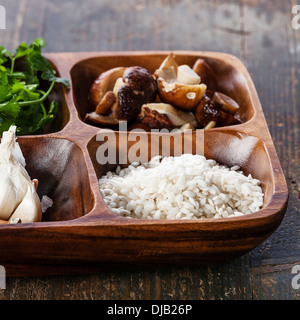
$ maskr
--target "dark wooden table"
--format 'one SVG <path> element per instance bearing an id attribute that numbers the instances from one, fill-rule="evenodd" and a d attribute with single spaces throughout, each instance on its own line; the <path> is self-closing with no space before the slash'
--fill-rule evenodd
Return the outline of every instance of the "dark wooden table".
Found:
<path id="1" fill-rule="evenodd" d="M 188 0 L 89 0 L 85 1 L 63 0 L 4 0 L 0 2 L 6 9 L 6 30 L 0 30 L 0 44 L 12 50 L 22 41 L 30 42 L 37 37 L 43 37 L 46 41 L 45 52 L 80 51 L 157 50 L 195 50 L 228 52 L 235 55 L 243 61 L 249 70 L 257 89 L 273 139 L 287 179 L 290 194 L 288 210 L 282 223 L 273 235 L 250 253 L 230 262 L 211 266 L 161 269 L 118 270 L 101 272 L 88 275 L 43 277 L 8 278 L 6 284 L 6 290 L 0 290 L 0 299 L 145 299 L 233 299 L 237 300 L 254 299 L 300 299 L 300 289 L 292 287 L 292 267 L 300 264 L 300 177 L 299 148 L 300 134 L 299 128 L 300 114 L 300 31 L 292 28 L 292 7 L 297 4 L 294 0 L 281 1 L 235 0 L 220 1 Z"/>

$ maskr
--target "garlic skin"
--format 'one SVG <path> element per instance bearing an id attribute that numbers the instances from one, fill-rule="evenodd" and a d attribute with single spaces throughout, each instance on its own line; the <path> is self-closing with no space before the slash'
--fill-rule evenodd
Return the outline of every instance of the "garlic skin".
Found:
<path id="1" fill-rule="evenodd" d="M 3 133 L 0 148 L 0 219 L 4 220 L 8 220 L 23 201 L 26 195 L 29 198 L 30 192 L 28 196 L 29 189 L 33 184 L 33 190 L 35 195 L 31 195 L 36 199 L 32 202 L 36 205 L 34 210 L 40 210 L 40 205 L 37 200 L 38 196 L 35 191 L 34 184 L 23 165 L 14 157 L 14 153 L 16 146 L 16 138 L 15 134 L 16 130 L 16 126 L 11 126 L 9 130 Z M 28 216 L 33 215 L 28 208 Z"/>

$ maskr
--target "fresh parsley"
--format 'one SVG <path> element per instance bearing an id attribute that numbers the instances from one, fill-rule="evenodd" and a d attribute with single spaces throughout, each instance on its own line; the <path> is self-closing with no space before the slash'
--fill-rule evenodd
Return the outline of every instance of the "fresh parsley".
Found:
<path id="1" fill-rule="evenodd" d="M 0 134 L 8 130 L 11 125 L 17 125 L 17 135 L 32 134 L 39 134 L 43 133 L 45 125 L 54 120 L 57 114 L 58 106 L 56 101 L 49 102 L 46 109 L 45 102 L 54 87 L 55 83 L 61 83 L 67 87 L 70 85 L 68 80 L 58 77 L 50 62 L 43 56 L 41 52 L 46 42 L 41 38 L 37 38 L 29 45 L 23 42 L 18 47 L 13 54 L 0 45 Z M 47 90 L 42 90 L 41 83 L 43 80 L 50 83 Z M 16 71 L 16 64 L 17 60 L 22 61 L 23 67 Z"/>

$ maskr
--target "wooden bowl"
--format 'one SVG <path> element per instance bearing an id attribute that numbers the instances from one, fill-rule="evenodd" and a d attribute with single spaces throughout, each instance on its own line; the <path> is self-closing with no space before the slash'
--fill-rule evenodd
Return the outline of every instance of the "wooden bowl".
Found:
<path id="1" fill-rule="evenodd" d="M 45 213 L 42 222 L 25 224 L 0 225 L 0 236 L 1 264 L 6 267 L 7 276 L 86 273 L 108 265 L 194 265 L 224 261 L 238 257 L 250 251 L 272 234 L 280 224 L 286 211 L 288 196 L 286 181 L 269 132 L 258 96 L 249 74 L 243 64 L 236 57 L 223 53 L 179 51 L 174 53 L 179 64 L 191 65 L 199 58 L 204 58 L 218 76 L 216 86 L 218 90 L 230 96 L 240 104 L 244 123 L 226 127 L 195 131 L 185 136 L 192 144 L 192 152 L 202 154 L 228 166 L 240 165 L 244 173 L 260 180 L 265 194 L 263 208 L 258 212 L 239 217 L 195 220 L 148 220 L 124 218 L 113 213 L 105 204 L 99 190 L 98 179 L 109 170 L 114 170 L 120 161 L 115 164 L 98 164 L 97 151 L 110 135 L 116 135 L 117 159 L 123 158 L 123 166 L 128 162 L 127 153 L 134 144 L 136 136 L 142 135 L 145 159 L 156 154 L 164 154 L 165 150 L 161 146 L 153 153 L 148 145 L 158 135 L 170 139 L 170 155 L 176 155 L 181 152 L 183 133 L 178 133 L 175 140 L 165 133 L 132 133 L 101 129 L 83 121 L 86 113 L 94 111 L 87 99 L 90 85 L 100 73 L 113 67 L 139 65 L 153 72 L 158 67 L 169 52 L 103 52 L 81 53 L 51 53 L 46 55 L 62 77 L 70 79 L 72 88 L 64 90 L 59 99 L 66 102 L 60 116 L 63 120 L 58 128 L 45 135 L 20 137 L 19 141 L 25 157 L 29 174 L 40 181 L 38 191 L 40 196 L 47 195 L 53 199 L 55 205 Z M 199 140 L 202 147 L 198 150 Z"/>

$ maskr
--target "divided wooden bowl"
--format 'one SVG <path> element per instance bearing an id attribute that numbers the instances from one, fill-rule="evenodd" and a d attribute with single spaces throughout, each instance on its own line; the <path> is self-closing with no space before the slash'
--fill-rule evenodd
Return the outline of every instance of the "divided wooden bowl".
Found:
<path id="1" fill-rule="evenodd" d="M 54 205 L 44 214 L 42 222 L 26 224 L 0 225 L 0 240 L 1 263 L 6 269 L 7 276 L 45 275 L 83 273 L 113 266 L 166 265 L 191 265 L 215 263 L 235 258 L 250 251 L 272 234 L 281 223 L 287 207 L 288 191 L 284 175 L 265 120 L 261 105 L 251 78 L 243 64 L 232 55 L 212 52 L 174 51 L 178 63 L 192 65 L 199 57 L 204 58 L 218 76 L 217 89 L 235 99 L 240 104 L 244 123 L 227 127 L 199 130 L 204 138 L 204 155 L 228 166 L 240 165 L 245 174 L 251 173 L 253 177 L 261 180 L 265 195 L 263 208 L 258 212 L 239 217 L 201 220 L 148 220 L 124 218 L 113 213 L 106 205 L 101 196 L 98 181 L 100 177 L 108 171 L 115 169 L 117 165 L 101 165 L 97 162 L 96 154 L 101 142 L 98 136 L 110 134 L 105 130 L 83 122 L 85 115 L 93 110 L 87 99 L 90 86 L 99 73 L 114 67 L 139 65 L 152 72 L 158 67 L 169 52 L 100 52 L 78 53 L 50 53 L 45 55 L 53 65 L 61 77 L 68 78 L 71 83 L 70 89 L 57 87 L 54 93 L 55 97 L 60 103 L 60 113 L 47 134 L 36 136 L 23 136 L 18 138 L 27 163 L 27 169 L 31 177 L 39 180 L 38 192 L 40 196 L 46 195 L 53 199 Z M 128 132 L 115 132 L 118 138 L 117 154 L 126 154 L 133 143 L 128 140 Z M 189 135 L 193 142 L 193 151 L 197 141 L 196 131 Z M 149 143 L 154 133 L 144 132 L 145 138 Z M 171 153 L 175 153 L 176 145 L 171 144 Z M 158 153 L 162 154 L 163 150 L 159 148 Z"/>

